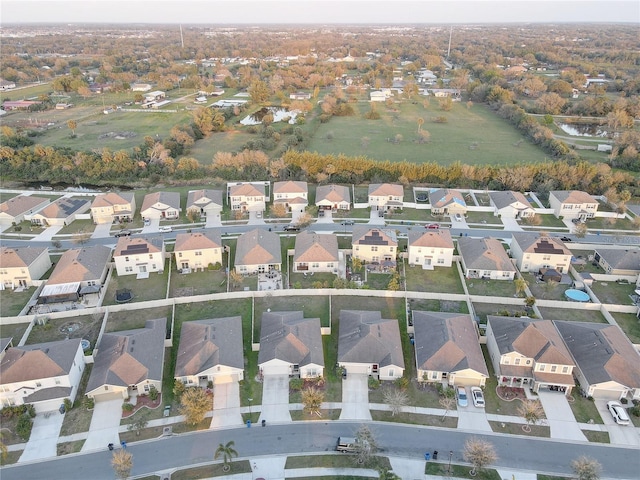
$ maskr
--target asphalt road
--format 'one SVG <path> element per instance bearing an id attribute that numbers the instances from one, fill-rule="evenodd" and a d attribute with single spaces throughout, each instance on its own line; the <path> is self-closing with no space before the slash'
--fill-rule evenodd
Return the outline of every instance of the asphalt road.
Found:
<path id="1" fill-rule="evenodd" d="M 218 445 L 233 440 L 241 458 L 280 454 L 319 453 L 334 451 L 337 438 L 341 435 L 353 435 L 360 424 L 351 422 L 333 421 L 289 424 L 215 431 L 204 431 L 137 443 L 128 447 L 133 456 L 133 475 L 144 475 L 159 471 L 212 461 L 214 452 Z M 637 449 L 602 444 L 561 441 L 498 434 L 488 435 L 474 435 L 492 442 L 500 459 L 493 465 L 560 475 L 570 474 L 570 461 L 582 455 L 597 459 L 603 466 L 602 478 L 625 480 L 637 479 L 640 463 Z M 421 460 L 425 452 L 439 451 L 444 459 L 444 452 L 454 451 L 453 463 L 462 462 L 463 441 L 471 435 L 464 431 L 378 422 L 370 423 L 383 454 Z M 62 479 L 89 478 L 93 480 L 112 480 L 115 476 L 110 464 L 111 455 L 105 444 L 105 449 L 94 453 L 68 455 L 48 461 L 4 467 L 0 473 L 1 480 Z"/>

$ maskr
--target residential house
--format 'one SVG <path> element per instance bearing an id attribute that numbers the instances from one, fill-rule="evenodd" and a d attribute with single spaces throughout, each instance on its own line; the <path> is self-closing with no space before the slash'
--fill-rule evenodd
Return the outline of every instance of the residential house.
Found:
<path id="1" fill-rule="evenodd" d="M 371 91 L 370 94 L 370 101 L 373 102 L 384 102 L 391 96 L 386 94 L 388 93 L 381 91 Z"/>
<path id="2" fill-rule="evenodd" d="M 420 266 L 424 269 L 432 269 L 437 266 L 442 267 L 451 267 L 453 260 L 454 245 L 449 229 L 436 229 L 423 231 L 415 229 L 408 232 L 408 264 L 414 266 Z"/>
<path id="3" fill-rule="evenodd" d="M 594 259 L 604 270 L 607 274 L 614 275 L 637 276 L 640 272 L 640 249 L 636 248 L 619 249 L 597 248 L 594 252 Z"/>
<path id="4" fill-rule="evenodd" d="M 287 212 L 295 211 L 303 213 L 308 205 L 308 191 L 307 182 L 299 181 L 285 181 L 281 182 L 275 182 L 273 188 L 273 201 L 274 205 L 279 204 L 283 204 Z"/>
<path id="5" fill-rule="evenodd" d="M 137 275 L 137 279 L 148 278 L 149 273 L 163 273 L 165 265 L 165 247 L 163 239 L 159 237 L 148 239 L 140 237 L 120 237 L 116 245 L 113 258 L 118 276 L 131 275 Z"/>
<path id="6" fill-rule="evenodd" d="M 489 375 L 480 346 L 478 333 L 476 325 L 469 314 L 417 311 L 413 310 L 411 316 L 414 329 L 414 349 L 417 368 L 417 381 L 422 382 L 446 382 L 451 386 L 476 386 L 483 387 Z"/>
<path id="7" fill-rule="evenodd" d="M 295 246 L 295 251 L 293 261 L 293 272 L 320 272 L 337 273 L 339 260 L 338 253 L 338 241 L 336 235 L 332 234 L 321 234 L 310 231 L 304 231 L 296 235 Z"/>
<path id="8" fill-rule="evenodd" d="M 263 212 L 266 207 L 266 201 L 265 188 L 264 184 L 260 183 L 255 184 L 251 183 L 238 183 L 229 186 L 229 195 L 231 208 L 234 212 L 238 210 L 244 212 L 248 211 Z"/>
<path id="9" fill-rule="evenodd" d="M 35 105 L 41 105 L 42 103 L 41 101 L 19 100 L 12 101 L 8 100 L 3 102 L 2 108 L 4 111 L 21 110 L 27 110 L 31 107 Z"/>
<path id="10" fill-rule="evenodd" d="M 219 190 L 202 189 L 200 190 L 193 190 L 188 192 L 186 208 L 187 214 L 192 214 L 202 219 L 213 218 L 220 219 L 220 215 L 223 208 L 223 192 Z"/>
<path id="11" fill-rule="evenodd" d="M 40 294 L 37 303 L 44 304 L 67 302 L 74 302 L 86 295 L 99 293 L 107 278 L 111 249 L 102 245 L 94 245 L 81 248 L 67 250 L 60 258 Z"/>
<path id="12" fill-rule="evenodd" d="M 173 220 L 178 218 L 181 211 L 180 204 L 180 192 L 156 192 L 154 193 L 148 194 L 144 197 L 141 209 L 141 216 L 145 219 L 166 219 Z"/>
<path id="13" fill-rule="evenodd" d="M 353 257 L 367 263 L 384 267 L 395 267 L 398 243 L 395 231 L 390 229 L 374 228 L 364 225 L 355 225 L 353 229 L 352 240 L 352 251 Z"/>
<path id="14" fill-rule="evenodd" d="M 404 195 L 403 186 L 399 184 L 386 184 L 370 184 L 368 190 L 369 207 L 373 210 L 387 210 L 402 209 Z"/>
<path id="15" fill-rule="evenodd" d="M 302 378 L 311 378 L 322 377 L 324 373 L 324 362 L 320 318 L 304 318 L 303 311 L 288 311 L 286 312 L 263 312 L 261 320 L 260 347 L 258 358 L 258 366 L 262 375 L 287 375 Z"/>
<path id="16" fill-rule="evenodd" d="M 67 226 L 75 220 L 77 215 L 81 214 L 89 210 L 91 203 L 84 198 L 71 198 L 61 197 L 48 205 L 44 208 L 31 216 L 31 222 L 36 225 L 55 226 Z"/>
<path id="17" fill-rule="evenodd" d="M 239 236 L 237 240 L 235 256 L 235 268 L 237 272 L 244 275 L 256 273 L 264 273 L 274 270 L 281 270 L 282 258 L 280 241 L 280 237 L 275 233 L 260 229 L 255 229 Z"/>
<path id="18" fill-rule="evenodd" d="M 332 184 L 330 185 L 321 185 L 316 188 L 316 205 L 321 210 L 330 210 L 334 211 L 341 210 L 349 210 L 350 208 L 351 200 L 350 189 L 345 186 Z"/>
<path id="19" fill-rule="evenodd" d="M 456 190 L 448 189 L 434 189 L 429 191 L 429 199 L 431 207 L 431 213 L 434 215 L 451 215 L 458 214 L 465 215 L 467 211 L 467 206 L 462 193 Z"/>
<path id="20" fill-rule="evenodd" d="M 241 381 L 244 377 L 244 365 L 242 331 L 242 320 L 240 316 L 183 322 L 181 331 L 175 370 L 175 379 L 180 381 L 187 386 L 198 386 L 205 387 L 211 382 L 215 385 Z"/>
<path id="21" fill-rule="evenodd" d="M 151 90 L 152 86 L 152 85 L 145 83 L 133 83 L 135 84 L 131 84 L 131 90 L 135 92 L 147 92 Z"/>
<path id="22" fill-rule="evenodd" d="M 582 393 L 595 399 L 602 399 L 611 400 L 625 398 L 640 400 L 640 354 L 621 329 L 615 325 L 587 322 L 563 321 L 553 321 L 563 339 L 576 365 L 575 374 Z"/>
<path id="23" fill-rule="evenodd" d="M 559 238 L 535 233 L 514 233 L 512 236 L 511 248 L 510 246 L 512 256 L 516 261 L 517 266 L 521 272 L 538 272 L 542 269 L 554 269 L 561 273 L 565 273 L 569 270 L 572 254 L 571 252 Z"/>
<path id="24" fill-rule="evenodd" d="M 490 203 L 494 210 L 494 215 L 504 218 L 508 218 L 519 219 L 531 217 L 535 216 L 535 210 L 525 196 L 521 192 L 507 191 L 489 192 Z"/>
<path id="25" fill-rule="evenodd" d="M 221 268 L 223 264 L 222 253 L 224 248 L 222 244 L 220 231 L 216 229 L 204 232 L 190 233 L 183 233 L 177 234 L 175 244 L 174 251 L 176 266 L 184 273 L 191 271 L 205 270 L 209 265 L 213 266 L 218 264 Z"/>
<path id="26" fill-rule="evenodd" d="M 381 380 L 394 380 L 403 376 L 405 367 L 398 321 L 394 319 L 382 319 L 380 311 L 341 310 L 339 320 L 338 354 L 337 359 L 338 365 L 346 370 L 348 375 L 359 374 L 368 375 Z"/>
<path id="27" fill-rule="evenodd" d="M 589 218 L 593 218 L 597 212 L 598 206 L 598 201 L 586 192 L 573 190 L 574 191 L 551 191 L 549 195 L 549 200 L 550 206 L 553 210 L 556 217 L 572 220 L 575 219 L 583 221 Z"/>
<path id="28" fill-rule="evenodd" d="M 97 353 L 94 352 L 95 361 L 86 388 L 86 395 L 96 401 L 118 398 L 127 399 L 135 395 L 144 395 L 149 393 L 153 386 L 158 392 L 162 392 L 162 379 L 164 364 L 165 340 L 167 332 L 167 318 L 146 320 L 144 327 L 123 331 L 105 333 L 100 342 Z"/>
<path id="29" fill-rule="evenodd" d="M 66 399 L 75 400 L 85 365 L 83 350 L 81 344 L 81 339 L 77 338 L 8 348 L 0 360 L 0 400 L 2 407 L 27 404 L 33 406 L 37 413 L 56 411 Z"/>
<path id="30" fill-rule="evenodd" d="M 110 192 L 97 195 L 91 205 L 91 216 L 95 224 L 100 224 L 118 222 L 127 222 L 132 221 L 136 210 L 135 197 L 133 192 Z"/>
<path id="31" fill-rule="evenodd" d="M 522 388 L 528 388 L 537 393 L 541 388 L 564 392 L 568 397 L 574 385 L 573 372 L 575 365 L 570 353 L 553 323 L 549 320 L 495 316 L 488 315 L 486 334 L 488 351 L 499 385 Z"/>
<path id="32" fill-rule="evenodd" d="M 0 247 L 0 290 L 6 289 L 27 288 L 33 286 L 33 280 L 38 280 L 51 268 L 52 264 L 47 247 Z"/>
<path id="33" fill-rule="evenodd" d="M 290 93 L 289 98 L 292 100 L 310 100 L 311 98 L 311 94 L 306 92 L 297 92 L 293 93 Z"/>
<path id="34" fill-rule="evenodd" d="M 45 207 L 50 203 L 48 199 L 40 197 L 23 195 L 19 195 L 8 200 L 0 204 L 0 225 L 5 226 L 14 224 L 18 224 L 25 220 L 30 220 L 29 216 Z"/>
<path id="35" fill-rule="evenodd" d="M 492 238 L 480 238 L 462 237 L 457 240 L 459 253 L 466 278 L 470 279 L 477 278 L 497 280 L 513 280 L 516 273 L 516 268 L 506 252 L 502 244 L 498 239 Z"/>
<path id="36" fill-rule="evenodd" d="M 0 91 L 3 91 L 12 89 L 16 88 L 16 86 L 15 82 L 6 80 L 1 78 L 0 79 Z"/>

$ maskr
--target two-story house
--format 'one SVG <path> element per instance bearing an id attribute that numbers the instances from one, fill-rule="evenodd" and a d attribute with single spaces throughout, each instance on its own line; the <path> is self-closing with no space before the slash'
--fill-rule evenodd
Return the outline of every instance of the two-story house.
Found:
<path id="1" fill-rule="evenodd" d="M 432 269 L 437 266 L 442 267 L 451 267 L 453 260 L 454 245 L 449 229 L 436 229 L 424 231 L 414 229 L 409 231 L 408 236 L 408 261 L 409 265 L 422 267 L 424 269 Z"/>
<path id="2" fill-rule="evenodd" d="M 258 212 L 263 212 L 266 207 L 266 197 L 264 184 L 258 183 L 237 183 L 228 186 L 230 206 L 232 211 L 240 211 L 245 212 L 249 211 Z"/>
<path id="3" fill-rule="evenodd" d="M 131 275 L 136 275 L 138 279 L 148 278 L 149 273 L 163 272 L 165 265 L 165 247 L 163 239 L 159 237 L 148 239 L 140 237 L 120 237 L 116 246 L 113 256 L 113 258 L 118 276 Z"/>
<path id="4" fill-rule="evenodd" d="M 236 246 L 235 259 L 235 270 L 239 273 L 245 275 L 256 273 L 267 273 L 272 270 L 280 270 L 282 262 L 282 255 L 281 251 L 280 238 L 276 233 L 261 229 L 256 229 L 245 233 L 238 237 Z"/>
<path id="5" fill-rule="evenodd" d="M 334 211 L 341 210 L 350 210 L 351 198 L 350 189 L 346 186 L 332 184 L 330 185 L 321 185 L 316 188 L 316 205 L 321 210 L 330 210 Z"/>
<path id="6" fill-rule="evenodd" d="M 465 215 L 468 209 L 462 193 L 456 190 L 448 189 L 434 189 L 429 191 L 429 200 L 431 207 L 431 211 L 432 215 L 451 215 L 458 214 Z"/>
<path id="7" fill-rule="evenodd" d="M 321 234 L 310 231 L 304 231 L 296 235 L 295 246 L 295 251 L 293 261 L 293 272 L 320 272 L 337 273 L 339 260 L 338 253 L 338 241 L 336 235 L 332 234 Z"/>
<path id="8" fill-rule="evenodd" d="M 33 405 L 37 413 L 56 411 L 66 399 L 75 400 L 85 364 L 83 351 L 80 338 L 7 348 L 0 361 L 0 402 L 2 407 L 27 404 Z"/>
<path id="9" fill-rule="evenodd" d="M 593 218 L 598 210 L 598 201 L 586 192 L 573 190 L 574 191 L 550 191 L 549 198 L 550 207 L 554 210 L 554 215 L 558 218 L 563 218 L 572 220 L 575 219 L 583 221 L 589 218 Z"/>
<path id="10" fill-rule="evenodd" d="M 368 190 L 368 201 L 369 207 L 373 210 L 384 211 L 398 209 L 402 209 L 403 207 L 404 190 L 402 185 L 398 184 L 391 184 L 386 183 L 382 184 L 370 184 Z"/>
<path id="11" fill-rule="evenodd" d="M 353 229 L 352 242 L 352 249 L 353 257 L 372 265 L 377 265 L 383 267 L 395 267 L 398 243 L 395 231 L 390 229 L 376 228 L 372 228 L 365 225 L 355 225 Z"/>
<path id="12" fill-rule="evenodd" d="M 478 278 L 496 280 L 513 280 L 516 273 L 516 268 L 499 240 L 494 238 L 481 238 L 461 237 L 457 241 L 460 258 L 465 276 L 469 279 Z"/>
<path id="13" fill-rule="evenodd" d="M 508 218 L 519 219 L 531 217 L 535 216 L 535 210 L 525 196 L 521 192 L 507 191 L 496 191 L 494 192 L 489 192 L 490 203 L 494 210 L 494 215 L 499 216 L 502 218 Z"/>
<path id="14" fill-rule="evenodd" d="M 223 249 L 220 232 L 217 230 L 209 230 L 205 232 L 189 233 L 183 233 L 177 234 L 175 244 L 174 251 L 176 266 L 184 273 L 201 270 L 204 271 L 209 265 L 213 266 L 217 264 L 223 265 L 222 256 Z"/>
<path id="15" fill-rule="evenodd" d="M 13 248 L 9 247 L 0 247 L 0 289 L 6 289 L 27 288 L 33 286 L 33 280 L 38 280 L 51 268 L 52 264 L 47 247 L 31 247 L 30 246 Z"/>
<path id="16" fill-rule="evenodd" d="M 204 189 L 188 191 L 186 209 L 187 214 L 195 215 L 201 219 L 214 218 L 220 218 L 220 214 L 223 208 L 223 192 L 219 190 Z"/>
<path id="17" fill-rule="evenodd" d="M 135 197 L 133 192 L 111 192 L 97 195 L 91 205 L 91 216 L 95 224 L 100 224 L 118 222 L 125 222 L 132 221 L 136 210 Z"/>
<path id="18" fill-rule="evenodd" d="M 569 270 L 572 254 L 571 252 L 559 238 L 535 233 L 514 233 L 512 237 L 511 250 L 512 257 L 516 260 L 516 264 L 521 272 L 538 272 L 542 269 L 554 269 L 560 273 L 565 273 Z"/>
<path id="19" fill-rule="evenodd" d="M 174 220 L 178 218 L 181 211 L 180 202 L 180 192 L 156 192 L 145 195 L 141 208 L 141 216 L 145 219 L 161 219 Z"/>
<path id="20" fill-rule="evenodd" d="M 295 211 L 303 213 L 308 204 L 308 189 L 307 182 L 299 181 L 284 181 L 282 182 L 275 182 L 273 188 L 273 204 L 283 204 L 287 212 Z"/>
<path id="21" fill-rule="evenodd" d="M 488 315 L 487 320 L 487 348 L 499 385 L 528 388 L 537 393 L 542 388 L 564 392 L 568 397 L 574 385 L 573 370 L 575 363 L 560 334 L 551 321 L 539 319 L 506 317 Z"/>

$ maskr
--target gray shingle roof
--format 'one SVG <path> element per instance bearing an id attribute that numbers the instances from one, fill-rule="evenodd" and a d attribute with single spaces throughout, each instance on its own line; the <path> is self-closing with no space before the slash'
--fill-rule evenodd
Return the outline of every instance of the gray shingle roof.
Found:
<path id="1" fill-rule="evenodd" d="M 240 369 L 244 368 L 242 336 L 242 320 L 240 316 L 184 322 L 181 329 L 180 340 L 175 370 L 175 377 L 193 376 L 218 365 Z"/>
<path id="2" fill-rule="evenodd" d="M 338 347 L 338 362 L 343 363 L 354 363 L 377 364 L 381 366 L 393 365 L 404 368 L 404 363 L 398 321 L 390 319 L 382 319 L 380 311 L 367 311 L 341 310 L 340 317 Z"/>
<path id="3" fill-rule="evenodd" d="M 276 359 L 302 366 L 312 364 L 324 366 L 324 361 L 321 334 L 321 326 L 319 318 L 304 318 L 302 311 L 292 311 L 288 312 L 269 312 L 263 313 L 261 322 L 260 346 L 258 364 L 261 365 L 271 360 Z"/>
<path id="4" fill-rule="evenodd" d="M 201 190 L 193 190 L 188 192 L 186 207 L 187 209 L 192 208 L 203 208 L 209 205 L 215 205 L 223 207 L 223 192 L 220 190 L 203 189 Z"/>
<path id="5" fill-rule="evenodd" d="M 21 247 L 17 248 L 5 247 L 0 248 L 0 268 L 5 268 L 28 267 L 44 252 L 48 251 L 48 247 L 32 247 L 29 246 L 25 247 Z"/>
<path id="6" fill-rule="evenodd" d="M 0 383 L 5 384 L 22 382 L 67 375 L 72 369 L 74 359 L 78 351 L 81 339 L 64 340 L 8 348 L 0 364 Z"/>
<path id="7" fill-rule="evenodd" d="M 280 241 L 280 237 L 275 233 L 260 229 L 255 229 L 239 236 L 237 240 L 235 259 L 235 265 L 247 265 L 282 264 L 282 257 Z"/>
<path id="8" fill-rule="evenodd" d="M 102 279 L 102 275 L 111 256 L 111 248 L 101 245 L 95 245 L 77 249 L 68 250 L 62 255 L 50 276 L 47 285 L 61 284 Z"/>
<path id="9" fill-rule="evenodd" d="M 350 191 L 348 187 L 340 185 L 322 185 L 317 187 L 316 192 L 316 204 L 321 201 L 325 200 L 330 202 L 335 203 L 345 202 L 350 203 L 351 199 Z"/>
<path id="10" fill-rule="evenodd" d="M 460 254 L 463 258 L 465 266 L 469 269 L 475 269 L 501 271 L 516 271 L 515 267 L 511 261 L 499 240 L 492 238 L 480 238 L 463 237 L 458 239 L 458 249 Z"/>
<path id="11" fill-rule="evenodd" d="M 640 249 L 601 249 L 599 248 L 594 252 L 600 255 L 601 258 L 615 270 L 640 270 Z"/>
<path id="12" fill-rule="evenodd" d="M 304 231 L 296 235 L 295 245 L 294 262 L 323 262 L 338 261 L 338 241 L 336 236 L 332 234 L 320 234 L 308 231 Z"/>
<path id="13" fill-rule="evenodd" d="M 509 206 L 517 202 L 519 202 L 529 208 L 533 208 L 530 203 L 523 194 L 519 192 L 509 191 L 499 191 L 495 192 L 490 192 L 489 196 L 498 210 L 508 206 Z"/>

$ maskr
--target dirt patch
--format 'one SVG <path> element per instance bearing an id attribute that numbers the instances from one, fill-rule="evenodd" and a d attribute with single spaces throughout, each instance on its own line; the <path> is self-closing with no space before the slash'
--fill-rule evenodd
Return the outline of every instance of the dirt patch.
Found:
<path id="1" fill-rule="evenodd" d="M 149 396 L 145 395 L 136 397 L 136 404 L 132 411 L 123 411 L 122 418 L 127 418 L 133 415 L 139 410 L 143 408 L 154 409 L 158 408 L 162 402 L 162 394 L 160 393 L 155 401 L 151 400 Z"/>
<path id="2" fill-rule="evenodd" d="M 137 132 L 127 131 L 123 131 L 119 132 L 107 132 L 102 134 L 97 137 L 101 140 L 106 139 L 122 139 L 133 138 L 137 136 Z"/>

